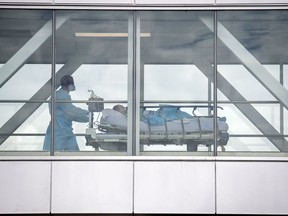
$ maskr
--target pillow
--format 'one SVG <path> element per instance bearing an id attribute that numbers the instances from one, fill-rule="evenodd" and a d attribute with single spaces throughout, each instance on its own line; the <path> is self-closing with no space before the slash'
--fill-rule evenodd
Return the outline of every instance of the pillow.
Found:
<path id="1" fill-rule="evenodd" d="M 102 116 L 100 120 L 100 123 L 110 124 L 112 125 L 116 125 L 122 128 L 127 128 L 127 117 L 121 113 L 112 109 L 107 109 L 109 108 L 102 110 Z"/>

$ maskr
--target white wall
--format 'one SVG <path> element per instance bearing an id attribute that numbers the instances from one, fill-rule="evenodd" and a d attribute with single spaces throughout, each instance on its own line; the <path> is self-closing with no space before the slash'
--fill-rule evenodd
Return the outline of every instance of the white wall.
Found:
<path id="1" fill-rule="evenodd" d="M 0 161 L 0 214 L 17 213 L 46 213 L 50 211 L 50 186 L 51 166 L 50 162 L 30 161 Z"/>
<path id="2" fill-rule="evenodd" d="M 60 162 L 52 162 L 52 183 L 51 212 L 54 213 L 132 213 L 133 189 L 133 162 L 129 162 L 95 161 L 62 161 Z"/>
<path id="3" fill-rule="evenodd" d="M 189 213 L 208 214 L 288 214 L 288 158 L 256 158 L 252 160 L 248 158 L 240 158 L 227 159 L 219 157 L 180 157 L 164 159 L 160 157 L 151 159 L 138 157 L 100 159 L 96 156 L 90 159 L 67 157 L 62 159 L 48 158 L 38 160 L 18 159 L 12 157 L 8 160 L 1 156 L 0 161 L 0 214 L 15 213 L 96 213 L 119 213 L 123 214 L 136 213 L 172 213 L 185 214 Z"/>
<path id="4" fill-rule="evenodd" d="M 280 3 L 284 4 L 287 4 L 288 2 L 287 0 L 216 0 L 216 3 L 219 4 L 224 4 L 222 3 L 227 4 L 282 4 Z"/>
<path id="5" fill-rule="evenodd" d="M 134 181 L 134 212 L 143 214 L 148 213 L 184 213 L 213 214 L 215 211 L 215 164 L 213 161 L 208 162 L 188 161 L 183 162 L 165 161 L 166 162 L 158 161 L 146 161 L 142 162 L 135 162 Z"/>
<path id="6" fill-rule="evenodd" d="M 279 161 L 275 162 L 264 161 L 262 162 L 246 162 L 240 161 L 238 162 L 218 162 L 216 171 L 217 175 L 216 183 L 217 181 L 217 213 L 222 214 L 288 214 L 288 207 L 287 203 L 288 197 L 288 163 Z"/>

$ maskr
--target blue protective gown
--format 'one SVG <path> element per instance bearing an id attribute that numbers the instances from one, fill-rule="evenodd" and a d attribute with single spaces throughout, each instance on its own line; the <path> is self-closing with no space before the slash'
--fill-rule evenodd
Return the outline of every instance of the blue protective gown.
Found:
<path id="1" fill-rule="evenodd" d="M 77 145 L 76 137 L 73 132 L 72 121 L 81 122 L 89 122 L 88 111 L 75 106 L 68 101 L 71 101 L 71 97 L 67 91 L 61 88 L 56 92 L 56 101 L 59 100 L 63 101 L 67 101 L 70 103 L 56 103 L 55 107 L 54 128 L 54 150 L 57 151 L 62 150 L 75 151 L 79 150 L 78 143 Z M 44 141 L 43 150 L 50 151 L 51 135 L 51 121 L 48 127 L 46 133 Z M 49 111 L 51 115 L 51 108 L 49 105 Z"/>

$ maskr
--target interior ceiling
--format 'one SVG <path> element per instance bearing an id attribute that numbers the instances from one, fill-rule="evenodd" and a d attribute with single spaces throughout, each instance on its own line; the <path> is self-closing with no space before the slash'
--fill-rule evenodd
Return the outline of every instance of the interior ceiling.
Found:
<path id="1" fill-rule="evenodd" d="M 141 32 L 149 32 L 152 37 L 141 38 L 140 59 L 146 64 L 190 64 L 194 62 L 192 56 L 196 54 L 212 63 L 214 59 L 214 34 L 199 19 L 198 13 L 186 12 L 181 13 L 177 12 L 159 12 L 142 12 L 141 17 Z M 128 56 L 128 38 L 96 38 L 76 37 L 74 32 L 128 32 L 128 18 L 132 12 L 117 12 L 110 11 L 102 13 L 82 11 L 75 13 L 68 12 L 69 18 L 56 32 L 56 62 L 63 64 L 72 56 L 78 55 L 85 56 L 85 63 L 104 64 L 126 64 Z M 261 64 L 272 64 L 287 63 L 287 57 L 288 16 L 286 12 L 281 11 L 277 13 L 268 11 L 253 13 L 249 11 L 237 11 L 228 13 L 219 13 L 219 21 Z M 51 11 L 35 10 L 21 10 L 17 11 L 1 10 L 0 17 L 0 62 L 4 64 L 28 41 L 51 19 Z M 30 57 L 26 63 L 52 63 L 52 36 Z M 227 48 L 219 39 L 217 45 L 217 59 L 220 64 L 237 64 L 241 63 L 235 56 L 232 50 Z M 213 18 L 211 11 L 205 14 Z"/>

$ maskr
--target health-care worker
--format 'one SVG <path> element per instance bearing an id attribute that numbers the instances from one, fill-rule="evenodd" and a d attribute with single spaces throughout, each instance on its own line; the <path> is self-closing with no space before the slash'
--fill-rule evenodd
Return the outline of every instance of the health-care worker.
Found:
<path id="1" fill-rule="evenodd" d="M 71 97 L 69 93 L 70 92 L 75 90 L 74 80 L 72 76 L 66 75 L 61 78 L 60 85 L 61 83 L 61 88 L 56 91 L 56 101 L 67 101 L 67 103 L 56 103 L 55 107 L 54 128 L 54 151 L 64 150 L 71 151 L 75 151 L 80 150 L 76 140 L 76 136 L 74 135 L 72 125 L 72 121 L 81 122 L 85 123 L 89 121 L 88 110 L 81 109 L 75 106 L 71 103 Z M 46 133 L 44 141 L 43 150 L 50 150 L 51 136 L 51 121 L 48 127 Z M 49 106 L 49 111 L 51 116 L 51 106 Z"/>

